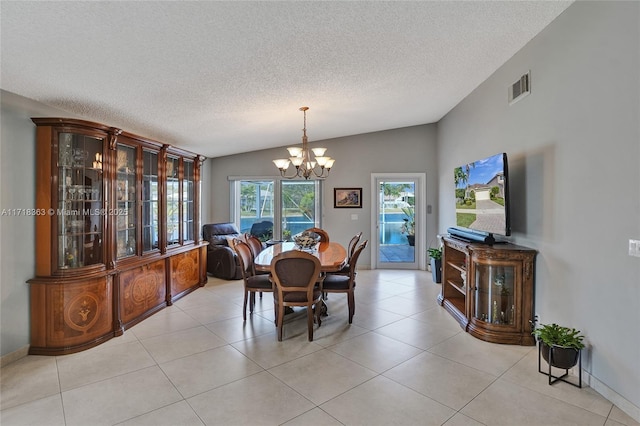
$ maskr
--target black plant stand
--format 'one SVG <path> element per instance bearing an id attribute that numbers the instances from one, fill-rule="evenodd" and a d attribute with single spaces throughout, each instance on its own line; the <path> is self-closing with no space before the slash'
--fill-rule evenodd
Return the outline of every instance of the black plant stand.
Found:
<path id="1" fill-rule="evenodd" d="M 567 379 L 569 375 L 569 369 L 565 369 L 565 373 L 558 377 L 552 375 L 552 346 L 547 347 L 549 351 L 548 356 L 548 365 L 549 367 L 548 372 L 542 371 L 541 362 L 542 344 L 538 341 L 538 372 L 547 375 L 549 380 L 549 385 L 555 384 L 558 380 L 569 384 L 576 387 L 581 388 L 582 380 L 581 355 L 581 349 L 578 349 L 578 384 L 573 383 Z"/>

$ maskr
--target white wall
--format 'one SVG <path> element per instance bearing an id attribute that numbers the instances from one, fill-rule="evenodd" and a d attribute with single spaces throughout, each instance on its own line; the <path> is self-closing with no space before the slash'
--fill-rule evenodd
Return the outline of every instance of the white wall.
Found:
<path id="1" fill-rule="evenodd" d="M 6 212 L 0 218 L 0 352 L 0 356 L 20 350 L 24 351 L 29 343 L 29 287 L 26 281 L 35 276 L 35 221 L 33 216 L 16 216 Z M 35 209 L 35 125 L 29 118 L 39 116 L 56 116 L 73 117 L 67 113 L 51 108 L 4 91 L 1 91 L 0 133 L 0 212 L 4 209 Z"/>
<path id="2" fill-rule="evenodd" d="M 589 342 L 582 365 L 592 377 L 591 385 L 635 418 L 640 419 L 640 259 L 628 256 L 628 239 L 640 239 L 640 82 L 640 18 L 640 2 L 576 2 L 438 123 L 440 212 L 440 231 L 455 224 L 452 172 L 456 166 L 505 150 L 509 158 L 514 242 L 539 249 L 536 269 L 535 310 L 543 323 L 554 322 L 581 329 Z M 530 95 L 510 107 L 507 103 L 507 87 L 531 69 L 532 90 Z"/>
<path id="3" fill-rule="evenodd" d="M 322 146 L 327 148 L 327 154 L 337 159 L 329 177 L 324 181 L 323 213 L 322 225 L 337 242 L 347 245 L 351 237 L 358 231 L 363 231 L 363 238 L 372 241 L 371 230 L 371 173 L 414 172 L 427 174 L 426 195 L 427 204 L 434 206 L 434 213 L 426 215 L 426 242 L 434 242 L 437 228 L 435 209 L 437 201 L 437 171 L 436 130 L 435 125 L 423 125 L 319 141 L 310 141 L 311 147 Z M 211 191 L 211 204 L 207 210 L 209 215 L 203 215 L 203 224 L 230 221 L 230 204 L 228 176 L 273 176 L 280 175 L 271 160 L 282 157 L 286 152 L 285 147 L 206 160 L 210 171 L 209 181 L 203 184 L 207 191 Z M 334 209 L 333 204 L 334 187 L 363 187 L 363 209 Z M 359 263 L 366 269 L 371 263 L 370 247 L 362 253 Z M 292 128 L 292 140 L 287 146 L 300 144 L 300 139 L 296 140 L 296 131 Z M 358 220 L 351 220 L 352 214 L 358 214 Z"/>

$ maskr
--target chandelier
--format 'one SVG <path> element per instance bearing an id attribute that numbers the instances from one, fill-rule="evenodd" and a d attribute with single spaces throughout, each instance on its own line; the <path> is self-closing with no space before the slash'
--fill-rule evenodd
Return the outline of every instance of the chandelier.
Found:
<path id="1" fill-rule="evenodd" d="M 307 180 L 314 176 L 318 178 L 323 179 L 327 177 L 335 160 L 330 157 L 324 155 L 326 148 L 317 148 L 309 149 L 306 133 L 306 112 L 309 108 L 304 106 L 300 108 L 304 115 L 304 122 L 302 142 L 302 147 L 287 147 L 290 157 L 287 159 L 277 159 L 272 161 L 280 171 L 282 177 L 289 179 L 298 177 L 302 177 Z M 295 165 L 295 170 L 293 174 L 289 175 L 285 174 L 291 164 Z"/>

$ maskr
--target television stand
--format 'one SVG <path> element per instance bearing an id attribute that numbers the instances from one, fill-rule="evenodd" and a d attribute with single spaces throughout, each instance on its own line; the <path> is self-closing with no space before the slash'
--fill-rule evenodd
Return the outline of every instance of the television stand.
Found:
<path id="1" fill-rule="evenodd" d="M 479 232 L 469 229 L 455 227 L 451 227 L 446 230 L 452 237 L 468 242 L 490 244 L 494 244 L 497 242 L 494 237 L 492 233 L 487 233 Z"/>
<path id="2" fill-rule="evenodd" d="M 475 337 L 489 342 L 506 344 L 535 345 L 530 320 L 533 316 L 534 270 L 535 250 L 509 243 L 493 245 L 464 242 L 450 236 L 439 236 L 443 247 L 441 292 L 438 297 L 438 303 L 453 316 L 462 328 Z"/>

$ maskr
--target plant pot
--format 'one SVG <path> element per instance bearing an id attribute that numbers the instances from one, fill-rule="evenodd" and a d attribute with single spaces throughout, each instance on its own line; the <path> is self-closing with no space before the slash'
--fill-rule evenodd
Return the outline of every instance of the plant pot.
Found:
<path id="1" fill-rule="evenodd" d="M 410 246 L 415 246 L 415 235 L 408 235 L 406 236 L 408 240 Z"/>
<path id="2" fill-rule="evenodd" d="M 430 258 L 430 262 L 433 282 L 436 283 L 441 283 L 441 271 L 442 261 L 443 260 L 439 259 Z"/>
<path id="3" fill-rule="evenodd" d="M 549 350 L 549 346 L 542 342 L 540 342 L 541 346 L 541 351 L 543 359 L 553 367 L 564 369 L 569 369 L 574 367 L 578 362 L 580 351 L 578 349 L 552 345 L 551 350 Z M 549 360 L 549 354 L 551 354 L 551 360 Z"/>

